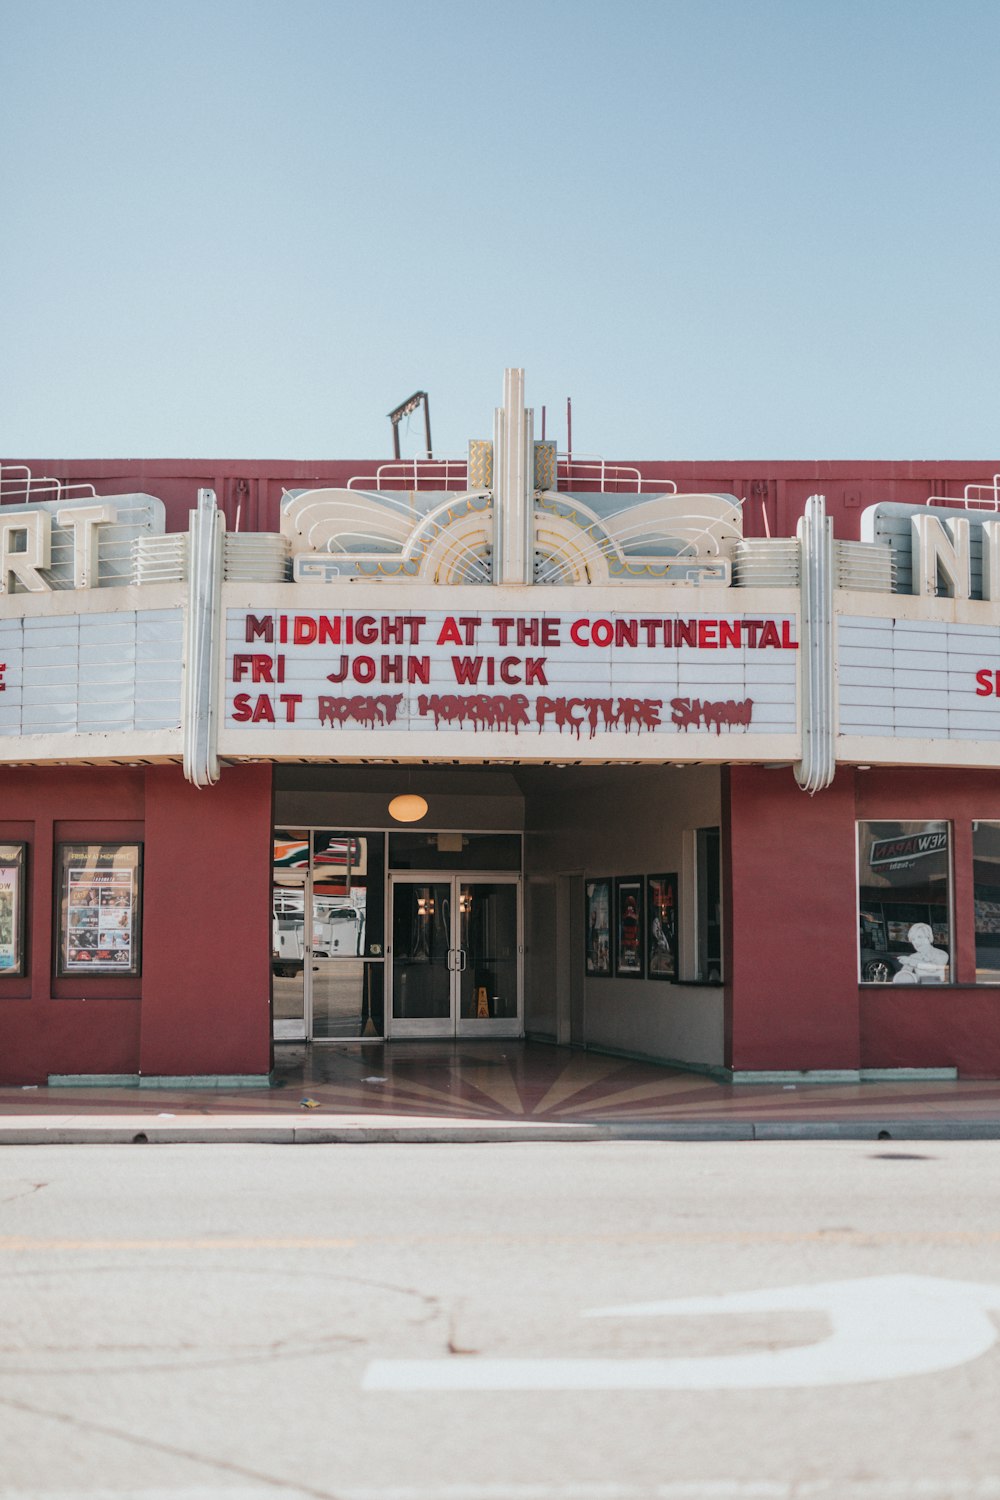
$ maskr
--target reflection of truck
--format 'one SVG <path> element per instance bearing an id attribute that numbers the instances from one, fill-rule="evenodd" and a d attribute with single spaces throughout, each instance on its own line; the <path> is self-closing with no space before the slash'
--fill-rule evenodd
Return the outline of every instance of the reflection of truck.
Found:
<path id="1" fill-rule="evenodd" d="M 360 956 L 364 951 L 366 890 L 356 889 L 350 893 L 336 896 L 319 895 L 313 896 L 313 957 Z M 272 926 L 272 956 L 276 973 L 289 978 L 301 969 L 305 958 L 304 897 L 302 892 L 279 887 L 274 890 Z"/>

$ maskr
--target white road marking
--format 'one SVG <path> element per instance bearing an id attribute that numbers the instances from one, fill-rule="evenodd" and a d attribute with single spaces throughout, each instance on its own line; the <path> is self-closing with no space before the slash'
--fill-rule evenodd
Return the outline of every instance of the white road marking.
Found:
<path id="1" fill-rule="evenodd" d="M 734 1355 L 664 1358 L 483 1358 L 465 1355 L 433 1359 L 371 1361 L 361 1383 L 368 1391 L 697 1390 L 802 1388 L 883 1381 L 955 1368 L 986 1353 L 996 1340 L 997 1330 L 988 1312 L 1000 1308 L 1000 1285 L 970 1283 L 930 1277 L 893 1275 L 590 1310 L 583 1317 L 648 1317 L 798 1310 L 826 1312 L 833 1328 L 828 1338 L 798 1347 Z"/>

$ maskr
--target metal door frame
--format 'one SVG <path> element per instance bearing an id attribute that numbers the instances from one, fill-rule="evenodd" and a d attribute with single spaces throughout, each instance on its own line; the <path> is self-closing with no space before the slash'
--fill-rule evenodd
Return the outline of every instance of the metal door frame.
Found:
<path id="1" fill-rule="evenodd" d="M 289 869 L 277 872 L 272 869 L 272 911 L 276 872 L 289 879 L 289 886 L 301 886 L 303 893 L 303 1025 L 289 1021 L 272 1021 L 272 1029 L 274 1041 L 351 1041 L 351 1037 L 329 1037 L 315 1038 L 314 1033 L 314 988 L 313 977 L 317 964 L 335 964 L 352 961 L 364 964 L 378 962 L 361 955 L 348 954 L 316 958 L 315 949 L 315 927 L 316 917 L 314 887 L 317 871 Z"/>
<path id="2" fill-rule="evenodd" d="M 291 869 L 277 871 L 272 867 L 271 881 L 272 921 L 274 892 L 277 885 L 276 875 L 280 874 L 288 880 L 289 888 L 293 885 L 301 887 L 303 894 L 303 1017 L 301 1029 L 297 1022 L 272 1020 L 272 1033 L 274 1041 L 308 1041 L 311 1035 L 312 1006 L 311 981 L 312 943 L 312 872 L 308 869 Z"/>
<path id="3" fill-rule="evenodd" d="M 521 872 L 459 871 L 439 870 L 389 872 L 386 883 L 387 901 L 386 983 L 385 992 L 385 1038 L 438 1039 L 448 1040 L 493 1037 L 517 1038 L 523 1035 L 524 992 L 523 985 L 523 880 Z M 394 892 L 396 885 L 445 884 L 451 887 L 451 902 L 448 965 L 450 977 L 448 1018 L 415 1020 L 396 1019 L 393 1014 L 395 956 L 392 939 L 394 934 Z M 460 886 L 478 884 L 507 884 L 515 886 L 515 921 L 517 1012 L 514 1019 L 462 1019 L 461 1014 L 461 995 L 460 976 L 464 969 L 464 952 L 457 941 L 460 935 Z"/>

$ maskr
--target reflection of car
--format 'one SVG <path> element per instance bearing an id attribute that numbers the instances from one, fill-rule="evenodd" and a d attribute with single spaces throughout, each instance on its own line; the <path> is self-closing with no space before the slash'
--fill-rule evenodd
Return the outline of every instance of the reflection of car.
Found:
<path id="1" fill-rule="evenodd" d="M 900 966 L 898 955 L 870 948 L 861 947 L 861 980 L 869 983 L 891 983 Z"/>

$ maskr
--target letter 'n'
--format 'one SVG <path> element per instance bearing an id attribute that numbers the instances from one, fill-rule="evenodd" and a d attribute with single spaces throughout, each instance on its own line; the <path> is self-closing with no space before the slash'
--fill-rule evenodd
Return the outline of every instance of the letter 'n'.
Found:
<path id="1" fill-rule="evenodd" d="M 938 517 L 927 514 L 911 516 L 912 560 L 912 574 L 916 593 L 932 598 L 942 592 L 953 598 L 969 598 L 971 594 L 971 565 L 970 528 L 968 520 L 961 517 L 943 521 Z"/>

